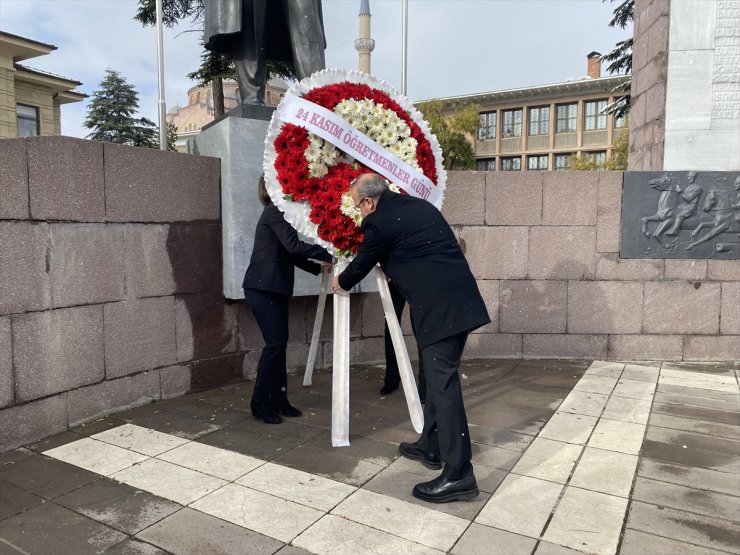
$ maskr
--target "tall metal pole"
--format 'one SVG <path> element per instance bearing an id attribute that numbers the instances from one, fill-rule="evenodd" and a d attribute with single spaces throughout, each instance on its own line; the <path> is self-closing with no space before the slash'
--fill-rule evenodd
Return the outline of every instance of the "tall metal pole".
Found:
<path id="1" fill-rule="evenodd" d="M 164 82 L 163 42 L 163 15 L 162 0 L 156 0 L 156 19 L 157 41 L 158 88 L 159 126 L 159 134 L 160 150 L 167 150 L 167 136 L 166 113 Z"/>
<path id="2" fill-rule="evenodd" d="M 405 97 L 407 94 L 407 68 L 408 46 L 408 0 L 403 0 L 403 14 L 402 18 L 403 22 L 403 29 L 402 68 L 402 93 Z"/>

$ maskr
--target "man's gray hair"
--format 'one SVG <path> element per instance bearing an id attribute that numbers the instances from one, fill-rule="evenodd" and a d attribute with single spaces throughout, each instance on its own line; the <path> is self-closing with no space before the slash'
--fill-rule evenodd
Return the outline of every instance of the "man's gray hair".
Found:
<path id="1" fill-rule="evenodd" d="M 359 198 L 369 197 L 375 199 L 381 196 L 384 191 L 388 190 L 388 183 L 384 178 L 377 174 L 364 174 L 358 177 L 353 183 L 351 187 L 356 187 Z"/>

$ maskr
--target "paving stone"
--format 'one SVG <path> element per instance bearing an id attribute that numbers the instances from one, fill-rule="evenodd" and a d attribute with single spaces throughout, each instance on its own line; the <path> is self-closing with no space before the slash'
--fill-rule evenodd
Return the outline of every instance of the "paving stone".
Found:
<path id="1" fill-rule="evenodd" d="M 510 474 L 505 480 L 476 518 L 476 523 L 488 526 L 534 538 L 538 538 L 554 507 L 562 489 L 562 485 L 529 477 Z"/>
<path id="2" fill-rule="evenodd" d="M 607 395 L 611 394 L 618 380 L 615 378 L 605 376 L 589 375 L 584 375 L 574 386 L 574 391 L 596 393 Z"/>
<path id="3" fill-rule="evenodd" d="M 597 424 L 591 437 L 588 442 L 588 446 L 609 450 L 636 455 L 640 454 L 640 449 L 645 433 L 646 425 L 613 420 L 609 420 L 602 418 Z"/>
<path id="4" fill-rule="evenodd" d="M 138 534 L 137 538 L 154 544 L 169 552 L 185 555 L 201 555 L 207 553 L 220 553 L 231 555 L 258 555 L 274 553 L 284 544 L 245 528 L 188 508 L 183 509 Z"/>
<path id="5" fill-rule="evenodd" d="M 330 451 L 311 446 L 303 445 L 293 448 L 292 443 L 290 448 L 283 448 L 279 447 L 269 454 L 275 463 L 327 478 L 353 486 L 362 486 L 385 468 L 386 464 L 385 460 L 375 461 L 343 455 L 344 449 L 338 449 L 334 448 Z M 351 443 L 356 440 L 351 439 Z M 276 451 L 285 451 L 281 453 Z"/>
<path id="6" fill-rule="evenodd" d="M 55 502 L 61 505 L 127 534 L 133 535 L 181 509 L 178 504 L 124 484 L 107 479 L 101 479 L 57 498 Z"/>
<path id="7" fill-rule="evenodd" d="M 580 555 L 583 551 L 572 550 L 568 548 L 558 545 L 543 541 L 540 541 L 535 551 L 534 550 L 534 555 Z"/>
<path id="8" fill-rule="evenodd" d="M 651 533 L 683 542 L 723 551 L 734 551 L 740 542 L 740 524 L 669 508 L 663 508 L 634 500 L 631 506 L 627 523 L 628 528 Z"/>
<path id="9" fill-rule="evenodd" d="M 564 333 L 566 329 L 567 295 L 567 282 L 549 281 L 500 281 L 500 331 L 504 332 L 527 333 Z"/>
<path id="10" fill-rule="evenodd" d="M 729 425 L 700 421 L 657 413 L 653 413 L 650 417 L 650 425 L 653 426 L 697 433 L 712 436 L 723 437 L 731 439 L 740 440 L 740 426 L 736 425 Z"/>
<path id="11" fill-rule="evenodd" d="M 103 155 L 104 146 L 101 142 L 59 136 L 55 137 L 35 137 L 28 140 L 28 170 L 31 217 L 36 220 L 61 220 L 87 222 L 101 222 L 105 220 L 105 208 L 106 202 L 104 186 Z"/>
<path id="12" fill-rule="evenodd" d="M 3 161 L 3 170 L 0 174 L 0 189 L 3 193 L 0 197 L 0 219 L 29 219 L 28 169 L 27 148 L 27 141 L 21 138 L 0 142 L 0 157 Z"/>
<path id="13" fill-rule="evenodd" d="M 609 400 L 603 413 L 602 418 L 638 424 L 647 424 L 649 418 L 651 407 L 651 402 L 646 400 L 642 400 L 613 396 Z"/>
<path id="14" fill-rule="evenodd" d="M 713 518 L 728 520 L 740 523 L 740 505 L 737 497 L 700 489 L 701 484 L 697 484 L 693 487 L 687 487 L 638 477 L 635 483 L 632 499 L 655 505 L 692 512 Z"/>
<path id="15" fill-rule="evenodd" d="M 622 377 L 627 380 L 644 381 L 652 383 L 657 383 L 660 373 L 660 363 L 655 363 L 658 365 L 644 364 L 627 364 Z"/>
<path id="16" fill-rule="evenodd" d="M 697 449 L 710 450 L 722 453 L 726 453 L 740 457 L 740 441 L 737 441 L 725 438 L 718 438 L 708 437 L 703 434 L 697 434 L 689 432 L 666 429 L 654 426 L 650 426 L 645 438 L 657 441 L 686 445 L 688 449 Z"/>
<path id="17" fill-rule="evenodd" d="M 568 487 L 565 492 L 543 536 L 545 540 L 572 548 L 602 555 L 610 555 L 616 552 L 624 515 L 627 508 L 628 500 L 624 498 Z M 598 512 L 592 509 L 599 506 Z M 577 527 L 572 526 L 577 523 Z"/>
<path id="18" fill-rule="evenodd" d="M 153 369 L 160 366 L 170 365 L 176 362 L 176 342 L 174 301 L 172 297 L 164 297 L 140 300 L 132 300 L 104 305 L 105 329 L 105 352 L 106 378 L 113 378 Z"/>
<path id="19" fill-rule="evenodd" d="M 0 472 L 0 480 L 13 484 L 39 496 L 51 499 L 99 479 L 99 475 L 69 464 L 41 455 L 25 458 L 22 463 Z"/>
<path id="20" fill-rule="evenodd" d="M 580 282 L 570 281 L 568 287 L 568 331 L 572 333 L 609 333 L 613 334 L 626 333 L 640 333 L 642 325 L 642 284 L 630 282 Z"/>
<path id="21" fill-rule="evenodd" d="M 44 502 L 44 499 L 10 483 L 0 480 L 0 521 L 17 514 Z"/>
<path id="22" fill-rule="evenodd" d="M 0 222 L 0 314 L 19 313 L 36 310 L 44 310 L 50 308 L 51 298 L 49 276 L 45 269 L 48 251 L 49 225 L 45 223 L 27 222 Z"/>
<path id="23" fill-rule="evenodd" d="M 125 539 L 125 535 L 107 526 L 88 519 L 69 510 L 47 502 L 18 515 L 0 522 L 0 538 L 27 553 L 73 553 L 82 555 L 99 553 Z"/>
<path id="24" fill-rule="evenodd" d="M 467 246 L 465 255 L 469 263 L 474 276 L 478 279 L 519 279 L 527 277 L 527 259 L 529 236 L 528 227 L 468 227 L 464 228 L 460 238 L 465 241 Z"/>
<path id="25" fill-rule="evenodd" d="M 452 225 L 483 225 L 486 206 L 485 200 L 486 192 L 486 173 L 471 171 L 457 171 L 449 174 L 445 190 L 445 201 L 442 208 L 442 212 L 448 222 Z"/>
<path id="26" fill-rule="evenodd" d="M 612 395 L 619 397 L 623 397 L 646 401 L 652 400 L 656 390 L 656 384 L 636 380 L 632 380 L 621 378 L 615 386 Z"/>
<path id="27" fill-rule="evenodd" d="M 198 438 L 199 442 L 244 454 L 268 461 L 285 454 L 296 447 L 294 442 L 276 438 L 271 438 L 247 431 L 238 427 L 232 427 L 213 432 Z"/>
<path id="28" fill-rule="evenodd" d="M 486 224 L 490 226 L 501 225 L 540 225 L 542 216 L 542 186 L 543 174 L 540 172 L 504 174 L 492 173 L 486 173 Z"/>
<path id="29" fill-rule="evenodd" d="M 124 279 L 124 226 L 105 224 L 77 224 L 61 223 L 51 225 L 50 270 L 52 293 L 52 306 L 58 307 L 119 301 L 125 297 Z"/>
<path id="30" fill-rule="evenodd" d="M 196 417 L 195 415 L 177 411 L 151 410 L 152 404 L 137 408 L 119 414 L 118 416 L 123 420 L 148 428 L 185 439 L 195 439 L 226 427 L 225 423 Z"/>
<path id="31" fill-rule="evenodd" d="M 693 284 L 684 282 L 646 282 L 644 292 L 643 331 L 647 333 L 666 334 L 716 334 L 719 330 L 720 300 L 720 284 L 708 282 L 697 282 Z M 696 309 L 701 306 L 701 310 Z"/>
<path id="32" fill-rule="evenodd" d="M 638 475 L 642 477 L 669 483 L 678 484 L 691 487 L 701 484 L 703 489 L 709 490 L 736 496 L 740 493 L 740 487 L 737 482 L 737 477 L 732 474 L 707 469 L 650 460 L 642 457 L 638 469 Z"/>
<path id="33" fill-rule="evenodd" d="M 375 493 L 359 489 L 332 510 L 333 514 L 392 534 L 445 552 L 450 550 L 469 524 L 467 520 Z"/>
<path id="34" fill-rule="evenodd" d="M 657 393 L 655 401 L 653 405 L 653 413 L 656 413 L 685 418 L 692 421 L 700 421 L 730 425 L 740 425 L 740 415 L 735 412 L 695 406 L 681 403 L 681 399 L 677 396 Z M 658 399 L 658 395 L 664 397 L 665 401 Z M 740 411 L 740 404 L 738 408 Z"/>
<path id="35" fill-rule="evenodd" d="M 662 369 L 673 370 L 683 370 L 691 372 L 730 376 L 732 375 L 731 366 L 730 362 L 701 362 L 697 361 L 693 362 L 684 362 L 664 361 L 662 365 Z"/>
<path id="36" fill-rule="evenodd" d="M 574 172 L 543 172 L 542 225 L 585 225 L 592 226 L 597 223 L 597 211 L 598 183 L 591 175 Z"/>
<path id="37" fill-rule="evenodd" d="M 293 545 L 307 550 L 312 553 L 320 553 L 328 555 L 343 555 L 350 553 L 361 555 L 370 555 L 383 552 L 394 553 L 441 555 L 441 551 L 422 545 L 352 521 L 331 515 L 326 515 L 300 535 L 293 541 Z"/>
<path id="38" fill-rule="evenodd" d="M 10 317 L 0 317 L 0 409 L 8 406 L 14 403 L 14 386 L 15 388 L 12 361 L 11 336 Z"/>
<path id="39" fill-rule="evenodd" d="M 88 438 L 82 438 L 77 441 L 46 451 L 46 455 L 84 469 L 106 476 L 144 461 L 147 456 Z"/>
<path id="40" fill-rule="evenodd" d="M 110 221 L 167 222 L 201 220 L 218 220 L 220 208 L 219 177 L 220 164 L 218 159 L 200 156 L 183 156 L 179 154 L 106 143 L 104 147 L 106 197 L 105 202 L 106 218 Z M 169 176 L 165 181 L 160 176 Z"/>
<path id="41" fill-rule="evenodd" d="M 284 547 L 277 551 L 277 555 L 312 555 L 308 551 L 289 545 L 285 545 Z"/>
<path id="42" fill-rule="evenodd" d="M 173 449 L 165 452 L 157 456 L 159 459 L 228 481 L 233 481 L 264 464 L 264 461 L 255 458 L 196 442 L 189 442 Z"/>
<path id="43" fill-rule="evenodd" d="M 210 357 L 237 351 L 238 318 L 236 304 L 228 303 L 224 300 L 223 295 L 219 293 L 203 293 L 178 296 L 175 300 L 175 308 L 177 343 L 177 358 L 179 362 Z"/>
<path id="44" fill-rule="evenodd" d="M 596 234 L 595 228 L 590 226 L 549 226 L 531 228 L 529 236 L 528 278 L 533 279 L 594 279 L 595 261 L 594 257 Z"/>
<path id="45" fill-rule="evenodd" d="M 607 403 L 608 396 L 602 394 L 583 391 L 578 391 L 574 390 L 565 399 L 558 409 L 559 412 L 564 412 L 572 414 L 578 414 L 599 417 Z"/>
<path id="46" fill-rule="evenodd" d="M 128 539 L 107 550 L 104 554 L 109 555 L 168 555 L 166 552 L 150 544 L 134 540 Z"/>
<path id="47" fill-rule="evenodd" d="M 187 443 L 186 439 L 131 424 L 124 425 L 95 434 L 92 439 L 148 456 L 153 457 Z"/>
<path id="48" fill-rule="evenodd" d="M 512 473 L 523 475 L 564 484 L 566 483 L 583 449 L 582 446 L 550 440 L 543 438 L 537 438 L 532 443 L 513 468 Z"/>
<path id="49" fill-rule="evenodd" d="M 493 546 L 502 553 L 513 555 L 529 555 L 538 541 L 534 539 L 474 523 L 473 523 L 461 537 L 450 553 L 454 555 L 489 555 Z"/>
<path id="50" fill-rule="evenodd" d="M 628 498 L 633 481 L 638 460 L 638 456 L 587 447 L 577 465 L 569 485 L 589 490 Z"/>
<path id="51" fill-rule="evenodd" d="M 620 551 L 620 555 L 643 555 L 647 553 L 679 555 L 720 555 L 725 552 L 720 552 L 713 549 L 704 548 L 678 541 L 642 532 L 628 528 L 625 530 Z"/>
<path id="52" fill-rule="evenodd" d="M 695 467 L 731 473 L 740 474 L 740 457 L 725 452 L 703 449 L 693 446 L 689 448 L 688 444 L 682 441 L 683 437 L 679 437 L 673 430 L 665 430 L 659 434 L 655 433 L 656 428 L 650 427 L 648 431 L 648 435 L 644 440 L 641 452 L 642 457 L 661 462 Z M 680 435 L 687 435 L 683 431 Z"/>

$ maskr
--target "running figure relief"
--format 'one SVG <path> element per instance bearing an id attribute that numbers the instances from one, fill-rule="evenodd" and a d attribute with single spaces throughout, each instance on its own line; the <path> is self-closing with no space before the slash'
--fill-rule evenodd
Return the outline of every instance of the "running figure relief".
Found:
<path id="1" fill-rule="evenodd" d="M 621 258 L 709 258 L 740 259 L 740 176 L 735 172 L 691 172 L 625 172 L 623 196 Z M 634 233 L 636 226 L 639 230 L 639 235 Z"/>

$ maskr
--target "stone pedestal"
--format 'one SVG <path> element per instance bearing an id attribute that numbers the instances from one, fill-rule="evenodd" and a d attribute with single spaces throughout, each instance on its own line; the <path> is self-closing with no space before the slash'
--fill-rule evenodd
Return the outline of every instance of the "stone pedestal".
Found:
<path id="1" fill-rule="evenodd" d="M 233 111 L 225 117 L 206 127 L 195 140 L 198 154 L 221 158 L 221 195 L 223 274 L 223 296 L 230 299 L 243 299 L 242 281 L 252 252 L 256 223 L 263 209 L 257 195 L 257 183 L 262 171 L 265 138 L 272 109 L 259 107 L 240 117 Z M 321 278 L 297 269 L 294 290 L 295 297 L 319 294 Z M 359 283 L 353 292 L 378 291 L 373 275 Z"/>

